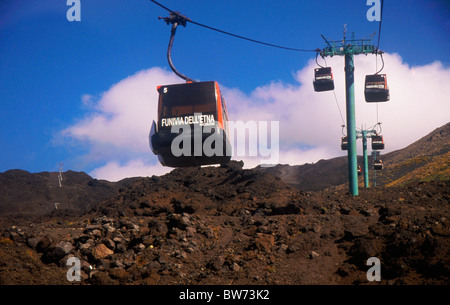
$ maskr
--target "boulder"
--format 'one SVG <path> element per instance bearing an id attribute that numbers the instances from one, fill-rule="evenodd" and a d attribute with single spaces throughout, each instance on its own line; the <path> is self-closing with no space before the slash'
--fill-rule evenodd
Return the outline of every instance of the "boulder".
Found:
<path id="1" fill-rule="evenodd" d="M 93 255 L 94 259 L 99 260 L 107 257 L 113 254 L 114 252 L 108 248 L 105 244 L 102 243 L 95 246 L 92 251 L 92 257 Z"/>
<path id="2" fill-rule="evenodd" d="M 58 262 L 60 260 L 73 249 L 72 243 L 64 241 L 61 241 L 54 245 L 51 245 L 44 254 L 42 260 L 48 263 L 54 262 Z"/>

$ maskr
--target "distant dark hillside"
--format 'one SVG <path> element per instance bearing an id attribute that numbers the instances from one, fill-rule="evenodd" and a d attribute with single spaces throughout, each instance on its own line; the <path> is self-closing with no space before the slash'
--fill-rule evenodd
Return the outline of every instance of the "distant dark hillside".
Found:
<path id="1" fill-rule="evenodd" d="M 343 156 L 327 160 L 321 160 L 316 163 L 292 166 L 280 164 L 274 167 L 260 168 L 258 169 L 265 171 L 281 178 L 281 180 L 295 187 L 300 190 L 311 191 L 315 191 L 324 189 L 334 185 L 339 185 L 345 183 L 348 177 L 347 170 L 347 157 Z"/>
<path id="2" fill-rule="evenodd" d="M 29 215 L 40 216 L 52 213 L 64 213 L 83 212 L 89 209 L 100 201 L 104 200 L 117 193 L 120 188 L 129 185 L 135 178 L 126 179 L 115 183 L 94 179 L 85 173 L 81 172 L 67 171 L 61 174 L 63 179 L 60 188 L 58 180 L 59 172 L 52 172 L 30 173 L 23 170 L 13 169 L 0 174 L 0 216 L 24 216 Z"/>
<path id="3" fill-rule="evenodd" d="M 94 179 L 83 172 L 66 171 L 62 174 L 63 180 L 60 188 L 57 172 L 30 173 L 23 170 L 13 169 L 0 174 L 0 216 L 42 216 L 56 213 L 62 215 L 86 212 L 102 201 L 110 198 L 139 178 L 128 178 L 118 182 L 111 182 Z M 381 156 L 384 166 L 384 170 L 375 172 L 370 170 L 370 183 L 378 186 L 401 186 L 416 181 L 450 180 L 450 122 L 405 148 Z M 325 160 L 321 160 L 314 164 L 307 164 L 294 166 L 280 165 L 270 168 L 256 168 L 260 171 L 266 172 L 278 177 L 284 182 L 302 191 L 315 191 L 322 190 L 332 187 L 344 187 L 348 180 L 347 175 L 347 156 Z M 362 158 L 358 156 L 358 163 L 362 165 Z M 216 185 L 211 185 L 211 189 L 217 189 Z"/>
<path id="4" fill-rule="evenodd" d="M 378 173 L 377 182 L 378 185 L 394 186 L 403 185 L 415 181 L 450 180 L 450 122 L 445 125 L 436 129 L 427 135 L 403 149 L 392 152 L 382 157 L 386 165 L 384 170 Z"/>
<path id="5" fill-rule="evenodd" d="M 397 164 L 406 161 L 406 160 L 416 158 L 420 156 L 436 156 L 444 154 L 450 150 L 450 122 L 436 129 L 427 135 L 423 137 L 417 141 L 402 149 L 388 153 L 383 157 L 391 164 Z"/>

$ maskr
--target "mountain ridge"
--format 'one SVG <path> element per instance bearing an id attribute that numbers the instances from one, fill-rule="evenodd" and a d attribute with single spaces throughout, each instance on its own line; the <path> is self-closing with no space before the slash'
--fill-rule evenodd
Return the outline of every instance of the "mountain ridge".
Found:
<path id="1" fill-rule="evenodd" d="M 0 216 L 27 215 L 41 216 L 56 213 L 83 213 L 94 207 L 100 202 L 109 198 L 143 177 L 133 177 L 114 182 L 96 179 L 83 172 L 67 171 L 62 173 L 62 187 L 59 187 L 58 172 L 46 172 L 32 173 L 19 169 L 11 169 L 0 174 Z M 382 155 L 384 170 L 375 172 L 370 170 L 371 185 L 382 186 L 388 186 L 403 185 L 414 181 L 449 180 L 450 176 L 449 160 L 450 156 L 450 124 L 449 122 L 404 148 Z M 320 160 L 313 164 L 294 165 L 294 166 L 279 164 L 273 167 L 256 167 L 255 170 L 273 175 L 285 183 L 302 191 L 319 191 L 331 188 L 344 188 L 347 182 L 347 156 L 342 156 L 325 160 Z M 362 164 L 362 157 L 358 155 L 358 163 Z M 362 185 L 362 176 L 359 181 Z"/>
<path id="2" fill-rule="evenodd" d="M 96 179 L 83 172 L 77 172 L 69 170 L 62 173 L 61 187 L 59 183 L 59 172 L 47 172 L 31 173 L 27 171 L 19 169 L 13 169 L 0 173 L 0 215 L 4 217 L 15 216 L 39 217 L 53 213 L 82 213 L 88 210 L 101 201 L 115 194 L 122 188 L 127 186 L 138 178 L 127 178 L 117 182 L 112 182 Z"/>

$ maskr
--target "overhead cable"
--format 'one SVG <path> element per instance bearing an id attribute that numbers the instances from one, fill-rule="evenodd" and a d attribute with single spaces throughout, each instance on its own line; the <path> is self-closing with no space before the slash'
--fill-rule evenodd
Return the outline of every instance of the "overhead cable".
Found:
<path id="1" fill-rule="evenodd" d="M 189 22 L 196 25 L 221 33 L 224 34 L 237 38 L 264 45 L 268 46 L 282 49 L 287 50 L 299 52 L 315 52 L 318 50 L 304 49 L 294 48 L 282 46 L 253 39 L 249 38 L 222 30 L 206 25 L 199 23 L 180 15 L 178 12 L 175 12 L 166 7 L 154 0 L 150 0 L 154 3 L 171 13 L 176 14 L 185 19 L 185 21 Z"/>

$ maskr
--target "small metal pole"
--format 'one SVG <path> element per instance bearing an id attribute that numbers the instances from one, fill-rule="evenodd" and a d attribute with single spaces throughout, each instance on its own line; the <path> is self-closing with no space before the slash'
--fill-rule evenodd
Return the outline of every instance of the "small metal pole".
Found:
<path id="1" fill-rule="evenodd" d="M 364 177 L 364 187 L 367 188 L 369 187 L 369 183 L 368 164 L 367 145 L 367 132 L 368 131 L 364 130 L 362 132 L 363 151 L 363 159 Z"/>

